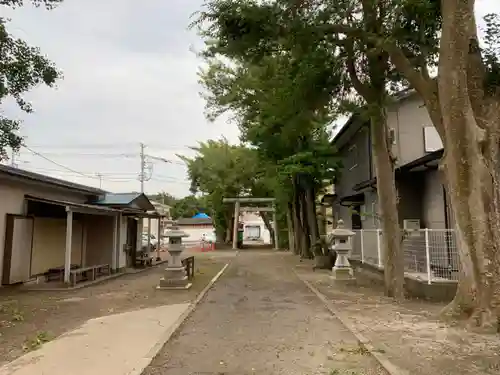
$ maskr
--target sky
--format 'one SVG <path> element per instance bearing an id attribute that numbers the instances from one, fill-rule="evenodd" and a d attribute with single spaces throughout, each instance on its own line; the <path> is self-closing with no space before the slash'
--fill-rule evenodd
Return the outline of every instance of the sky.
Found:
<path id="1" fill-rule="evenodd" d="M 173 161 L 169 163 L 147 157 L 150 180 L 145 182 L 145 192 L 150 193 L 165 191 L 179 197 L 188 194 L 189 186 L 185 166 L 175 154 L 194 155 L 188 146 L 196 146 L 197 142 L 224 136 L 233 143 L 238 140 L 238 127 L 223 120 L 211 123 L 204 119 L 204 100 L 200 98 L 197 73 L 201 62 L 192 51 L 201 49 L 202 43 L 194 31 L 188 31 L 191 14 L 201 8 L 204 0 L 65 0 L 60 6 L 50 11 L 29 6 L 13 11 L 7 10 L 11 21 L 8 27 L 11 32 L 37 46 L 63 71 L 64 79 L 59 81 L 56 89 L 40 87 L 25 96 L 32 102 L 35 112 L 24 116 L 12 104 L 5 108 L 7 115 L 23 119 L 21 134 L 26 138 L 25 143 L 36 155 L 24 148 L 14 160 L 18 167 L 116 192 L 139 191 L 140 154 L 140 141 L 146 145 L 145 154 Z"/>
<path id="2" fill-rule="evenodd" d="M 18 167 L 115 192 L 140 191 L 140 142 L 144 143 L 147 165 L 146 193 L 167 192 L 179 198 L 190 193 L 185 166 L 175 154 L 194 155 L 188 146 L 196 146 L 197 142 L 224 136 L 231 142 L 238 142 L 237 125 L 221 119 L 213 123 L 206 121 L 204 114 L 204 100 L 200 97 L 197 73 L 201 62 L 194 52 L 202 48 L 202 41 L 193 30 L 188 30 L 191 14 L 201 8 L 204 0 L 66 0 L 52 11 L 27 6 L 16 10 L 0 8 L 2 15 L 11 18 L 9 29 L 15 35 L 38 47 L 63 71 L 64 79 L 59 81 L 56 88 L 39 87 L 25 96 L 33 105 L 35 112 L 28 115 L 22 113 L 10 102 L 3 109 L 8 116 L 24 120 L 21 132 L 29 149 L 23 149 L 13 160 Z M 477 0 L 478 18 L 489 12 L 500 12 L 500 2 L 496 0 Z"/>

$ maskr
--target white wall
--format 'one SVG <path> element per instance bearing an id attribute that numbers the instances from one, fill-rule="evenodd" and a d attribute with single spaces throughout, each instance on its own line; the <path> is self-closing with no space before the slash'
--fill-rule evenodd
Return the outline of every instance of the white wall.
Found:
<path id="1" fill-rule="evenodd" d="M 86 196 L 83 194 L 69 192 L 65 189 L 53 188 L 48 187 L 39 183 L 27 183 L 4 178 L 0 176 L 0 280 L 2 280 L 4 253 L 6 222 L 6 213 L 21 215 L 25 213 L 25 202 L 24 195 L 27 194 L 49 199 L 65 200 L 82 203 L 86 202 Z"/>
<path id="2" fill-rule="evenodd" d="M 256 220 L 257 221 L 245 221 L 244 224 L 244 236 L 243 234 L 244 240 L 245 240 L 248 234 L 248 230 L 247 227 L 250 226 L 259 226 L 260 228 L 260 240 L 265 244 L 271 244 L 271 238 L 269 230 L 266 227 L 263 221 L 261 219 L 260 221 Z"/>
<path id="3" fill-rule="evenodd" d="M 184 231 L 189 236 L 184 238 L 183 237 L 183 242 L 187 244 L 200 242 L 203 234 L 205 233 L 207 234 L 211 233 L 215 230 L 213 226 L 208 227 L 206 226 L 201 227 L 193 226 L 180 226 L 180 230 Z"/>

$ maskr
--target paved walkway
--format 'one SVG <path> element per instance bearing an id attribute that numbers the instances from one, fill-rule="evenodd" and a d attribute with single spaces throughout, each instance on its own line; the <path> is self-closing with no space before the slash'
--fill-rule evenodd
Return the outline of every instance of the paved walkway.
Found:
<path id="1" fill-rule="evenodd" d="M 284 263 L 281 253 L 248 251 L 241 251 L 226 272 L 182 327 L 179 333 L 168 342 L 143 375 L 174 375 L 205 374 L 244 375 L 248 374 L 273 375 L 355 374 L 360 375 L 385 374 L 376 361 L 358 346 L 354 337 L 338 320 L 329 314 L 321 303 Z"/>
<path id="2" fill-rule="evenodd" d="M 0 375 L 127 375 L 138 369 L 144 368 L 151 359 L 150 353 L 155 346 L 188 308 L 190 304 L 176 304 L 101 317 L 90 320 L 79 328 L 66 334 L 55 340 L 45 344 L 38 350 L 27 354 L 0 368 Z"/>

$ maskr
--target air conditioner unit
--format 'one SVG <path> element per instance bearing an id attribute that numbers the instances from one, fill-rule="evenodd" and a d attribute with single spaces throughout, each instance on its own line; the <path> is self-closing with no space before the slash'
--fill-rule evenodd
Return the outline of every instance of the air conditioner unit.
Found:
<path id="1" fill-rule="evenodd" d="M 421 229 L 420 223 L 420 219 L 407 219 L 403 220 L 403 228 L 406 230 L 417 230 Z"/>

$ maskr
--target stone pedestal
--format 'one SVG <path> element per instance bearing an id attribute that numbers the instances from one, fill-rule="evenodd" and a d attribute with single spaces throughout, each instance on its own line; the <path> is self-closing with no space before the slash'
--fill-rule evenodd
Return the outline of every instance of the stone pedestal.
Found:
<path id="1" fill-rule="evenodd" d="M 186 270 L 181 261 L 181 254 L 185 248 L 182 244 L 182 238 L 188 235 L 184 232 L 179 230 L 177 226 L 173 226 L 172 229 L 166 235 L 169 239 L 168 251 L 171 256 L 171 258 L 164 272 L 164 277 L 161 278 L 157 289 L 171 290 L 174 289 L 189 289 L 192 285 L 188 279 Z"/>
<path id="2" fill-rule="evenodd" d="M 355 280 L 353 271 L 349 262 L 348 257 L 352 244 L 351 238 L 356 234 L 348 229 L 344 228 L 342 219 L 338 223 L 337 228 L 333 230 L 331 235 L 334 249 L 337 255 L 334 267 L 332 269 L 332 276 L 334 280 L 347 282 Z"/>
<path id="3" fill-rule="evenodd" d="M 349 251 L 350 250 L 341 250 L 337 249 L 337 258 L 334 266 L 332 269 L 332 275 L 335 280 L 340 280 L 345 281 L 354 280 L 354 275 L 347 256 Z"/>

